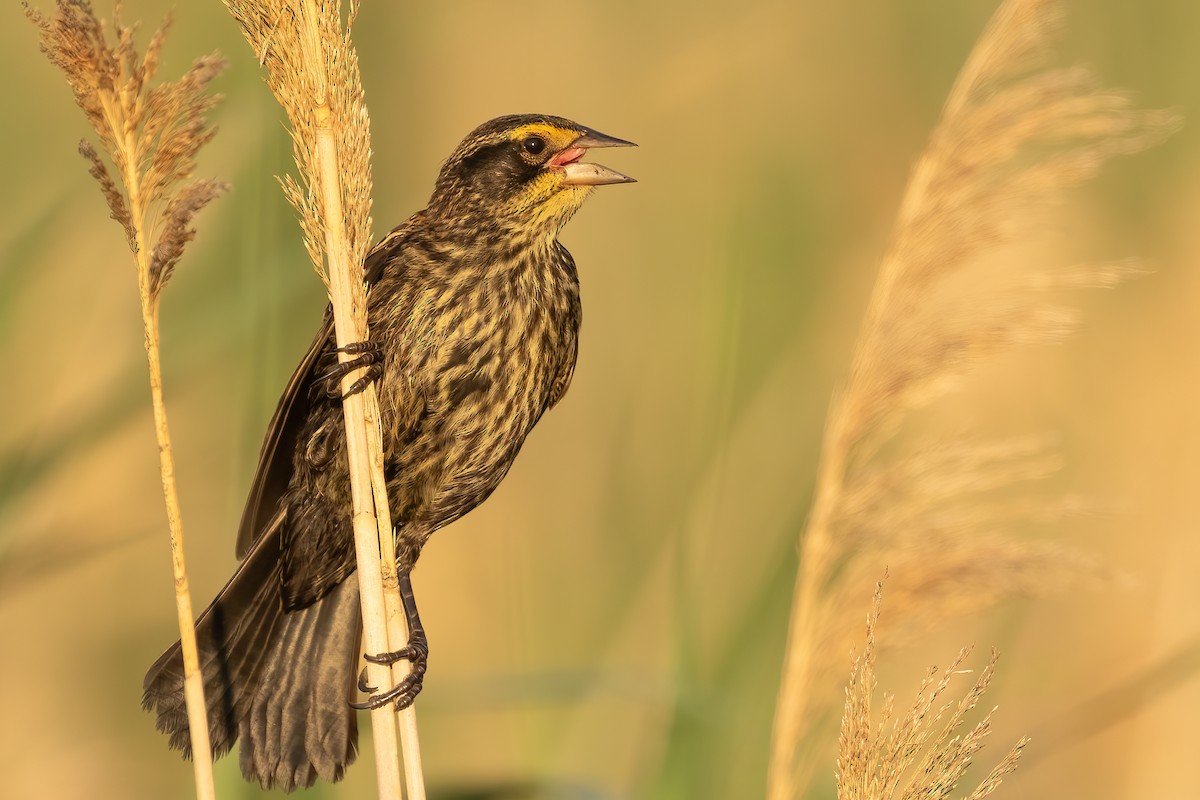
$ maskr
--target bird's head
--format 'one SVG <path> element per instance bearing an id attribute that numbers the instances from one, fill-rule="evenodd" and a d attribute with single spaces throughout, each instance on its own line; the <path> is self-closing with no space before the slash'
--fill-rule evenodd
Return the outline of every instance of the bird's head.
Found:
<path id="1" fill-rule="evenodd" d="M 574 215 L 594 186 L 630 182 L 635 180 L 604 166 L 582 161 L 589 148 L 636 146 L 631 142 L 608 136 L 563 118 L 543 115 L 512 115 L 491 120 L 472 131 L 441 167 L 429 208 L 442 216 L 465 222 L 478 229 L 491 228 L 504 232 L 554 233 Z"/>

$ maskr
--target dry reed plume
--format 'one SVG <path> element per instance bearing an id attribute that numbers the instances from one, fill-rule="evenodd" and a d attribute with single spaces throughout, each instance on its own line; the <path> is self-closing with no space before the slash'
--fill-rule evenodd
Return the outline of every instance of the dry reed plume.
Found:
<path id="1" fill-rule="evenodd" d="M 942 698 L 970 651 L 962 649 L 945 670 L 929 669 L 907 714 L 896 717 L 893 695 L 885 695 L 878 720 L 873 719 L 872 706 L 877 682 L 875 677 L 876 635 L 882 595 L 882 582 L 876 585 L 871 611 L 868 617 L 865 649 L 854 661 L 845 701 L 839 742 L 837 800 L 944 800 L 954 791 L 990 732 L 990 713 L 967 732 L 959 734 L 968 713 L 975 708 L 990 684 L 997 659 L 996 651 L 972 687 L 957 703 Z M 1023 738 L 964 800 L 981 800 L 998 788 L 1003 778 L 1014 770 L 1027 740 Z"/>
<path id="2" fill-rule="evenodd" d="M 307 250 L 331 297 L 338 347 L 367 340 L 366 295 L 362 266 L 371 243 L 371 188 L 369 119 L 361 84 L 357 54 L 349 34 L 359 5 L 351 1 L 348 18 L 343 25 L 341 2 L 265 0 L 226 0 L 226 4 L 266 71 L 266 81 L 290 120 L 293 149 L 300 177 L 283 179 L 285 193 L 300 215 Z M 384 482 L 377 394 L 372 384 L 364 391 L 346 398 L 343 404 L 351 478 L 358 578 L 361 588 L 365 649 L 373 654 L 397 650 L 407 642 L 408 634 L 398 592 L 392 526 Z M 401 798 L 395 712 L 389 705 L 371 712 L 379 791 L 382 798 Z M 414 710 L 410 706 L 398 715 L 409 799 L 425 798 Z M 402 661 L 391 668 L 369 663 L 370 683 L 384 692 L 410 668 Z M 346 375 L 343 386 L 349 387 L 358 376 Z"/>
<path id="3" fill-rule="evenodd" d="M 53 20 L 25 5 L 26 14 L 40 30 L 42 50 L 65 75 L 75 97 L 117 172 L 116 181 L 96 149 L 84 139 L 79 147 L 101 189 L 113 219 L 122 225 L 136 262 L 162 482 L 170 533 L 177 612 L 185 665 L 185 693 L 198 798 L 213 798 L 212 760 L 184 557 L 182 523 L 174 472 L 174 460 L 162 390 L 158 318 L 161 292 L 195 232 L 191 226 L 194 215 L 227 188 L 214 180 L 191 180 L 198 150 L 216 134 L 204 116 L 220 98 L 205 91 L 226 64 L 215 54 L 199 58 L 179 80 L 151 87 L 170 18 L 152 36 L 143 57 L 138 54 L 133 40 L 136 27 L 121 23 L 119 2 L 114 11 L 115 48 L 109 45 L 105 27 L 86 0 L 59 0 Z"/>
<path id="4" fill-rule="evenodd" d="M 853 600 L 887 564 L 898 617 L 911 626 L 993 604 L 1006 596 L 1043 591 L 1067 575 L 1091 568 L 1088 560 L 1060 546 L 1012 537 L 1013 525 L 1071 509 L 998 494 L 1056 470 L 1058 459 L 1046 440 L 1036 437 L 998 440 L 897 436 L 907 413 L 930 404 L 984 358 L 1017 345 L 1059 340 L 1073 330 L 1075 312 L 1056 303 L 1053 293 L 1072 288 L 1113 286 L 1134 267 L 1124 263 L 1066 269 L 1016 264 L 1010 253 L 999 278 L 984 258 L 1015 238 L 1017 217 L 1053 199 L 1058 191 L 1091 177 L 1111 156 L 1139 151 L 1160 141 L 1179 125 L 1173 113 L 1134 109 L 1127 94 L 1099 89 L 1085 69 L 1044 66 L 1062 14 L 1055 0 L 1005 0 L 964 65 L 930 140 L 909 181 L 858 339 L 847 383 L 832 403 L 824 436 L 813 506 L 803 535 L 770 756 L 768 797 L 772 800 L 794 800 L 804 793 L 820 752 L 804 742 L 823 723 L 831 707 L 833 666 L 850 647 Z"/>
<path id="5" fill-rule="evenodd" d="M 282 179 L 287 197 L 300 216 L 308 252 L 319 275 L 328 287 L 332 276 L 325 266 L 329 256 L 327 239 L 335 225 L 327 229 L 325 203 L 335 199 L 343 211 L 347 255 L 361 263 L 371 246 L 371 200 L 372 184 L 369 118 L 361 85 L 357 54 L 349 34 L 359 4 L 350 3 L 350 18 L 344 27 L 341 18 L 341 3 L 227 0 L 226 4 L 266 72 L 266 82 L 289 118 L 295 160 L 299 171 L 299 183 L 290 175 Z M 338 165 L 344 170 L 332 186 L 323 181 L 322 164 L 324 131 L 331 132 Z"/>

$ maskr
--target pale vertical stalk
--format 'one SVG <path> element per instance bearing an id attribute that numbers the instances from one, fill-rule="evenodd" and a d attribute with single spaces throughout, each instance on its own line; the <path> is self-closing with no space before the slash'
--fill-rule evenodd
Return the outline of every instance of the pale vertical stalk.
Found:
<path id="1" fill-rule="evenodd" d="M 376 393 L 372 391 L 369 397 L 364 397 L 366 418 L 376 435 L 367 438 L 370 455 L 372 487 L 376 505 L 380 551 L 385 554 L 395 554 L 394 530 L 391 521 L 384 473 L 382 443 L 379 437 L 379 412 Z M 409 800 L 425 800 L 425 791 L 418 733 L 414 706 L 410 705 L 398 712 L 399 734 Z M 387 633 L 393 648 L 409 640 L 410 633 L 399 592 L 398 577 L 395 557 L 381 559 L 381 577 L 383 586 Z M 399 661 L 391 666 L 393 686 L 405 679 L 412 669 L 411 662 Z"/>
<path id="2" fill-rule="evenodd" d="M 213 774 L 213 765 L 202 677 L 199 665 L 193 613 L 184 555 L 182 522 L 175 478 L 175 466 L 162 390 L 157 304 L 149 300 L 147 287 L 142 285 L 142 311 L 156 436 L 160 459 L 160 470 L 169 527 L 177 614 L 184 670 L 184 693 L 190 730 L 193 767 L 198 800 L 211 800 L 216 797 Z M 142 257 L 139 252 L 139 284 L 145 284 L 141 276 Z"/>
<path id="3" fill-rule="evenodd" d="M 184 670 L 184 693 L 190 731 L 193 767 L 198 800 L 212 800 L 215 796 L 213 764 L 202 677 L 199 665 L 193 613 L 185 562 L 182 520 L 175 475 L 175 465 L 162 389 L 158 312 L 159 304 L 151 289 L 150 251 L 140 193 L 139 175 L 132 154 L 136 153 L 132 131 L 126 131 L 125 143 L 128 155 L 123 176 L 129 198 L 132 223 L 137 245 L 136 252 L 138 284 L 157 442 L 160 461 L 160 470 L 169 529 L 177 616 Z M 114 131 L 122 130 L 113 119 Z"/>
<path id="4" fill-rule="evenodd" d="M 301 38 L 315 82 L 313 86 L 313 132 L 316 142 L 316 164 L 321 194 L 329 291 L 334 315 L 335 337 L 338 347 L 367 340 L 366 303 L 362 266 L 353 259 L 346 232 L 337 144 L 328 97 L 315 0 L 305 0 Z M 390 650 L 381 558 L 381 528 L 372 487 L 371 440 L 380 441 L 377 398 L 373 384 L 362 392 L 343 398 L 343 410 L 352 495 L 357 570 L 364 629 L 363 640 L 366 651 L 379 654 Z M 381 800 L 401 800 L 400 763 L 395 714 L 389 705 L 371 711 L 378 791 Z M 392 686 L 392 671 L 389 667 L 368 662 L 368 676 L 373 685 L 385 691 Z M 367 428 L 366 408 L 372 409 L 372 429 Z M 343 388 L 347 390 L 354 380 L 349 376 L 343 379 Z M 394 563 L 394 546 L 386 554 Z M 341 362 L 354 357 L 341 352 Z M 386 491 L 381 499 L 386 506 Z"/>
<path id="5" fill-rule="evenodd" d="M 161 476 L 171 544 L 173 578 L 184 675 L 184 692 L 197 796 L 201 800 L 215 799 L 211 745 L 184 554 L 184 540 L 173 453 L 162 389 L 159 325 L 159 295 L 195 231 L 189 227 L 195 214 L 228 187 L 213 180 L 190 181 L 197 152 L 215 134 L 203 116 L 219 97 L 206 94 L 207 85 L 225 66 L 215 54 L 198 59 L 182 78 L 151 87 L 170 18 L 152 37 L 143 55 L 139 54 L 133 42 L 135 27 L 122 24 L 118 8 L 112 20 L 117 42 L 114 48 L 107 41 L 106 24 L 97 18 L 88 2 L 60 0 L 53 21 L 26 4 L 25 15 L 39 28 L 43 53 L 63 72 L 78 104 L 120 175 L 121 189 L 95 148 L 84 139 L 78 150 L 90 164 L 89 173 L 98 183 L 113 219 L 122 225 L 135 261 Z"/>
<path id="6" fill-rule="evenodd" d="M 364 408 L 367 394 L 374 401 L 374 387 L 369 385 L 364 392 L 344 398 L 343 407 L 352 496 L 356 557 L 364 631 L 363 642 L 367 652 L 382 653 L 390 650 L 385 607 L 378 524 L 372 492 Z M 361 294 L 362 280 L 352 275 L 341 221 L 342 217 L 336 149 L 332 131 L 328 126 L 328 107 L 322 104 L 315 109 L 318 156 L 326 215 L 326 249 L 331 300 L 334 312 L 336 342 L 339 347 L 367 339 L 365 325 L 353 314 L 355 285 Z M 379 795 L 384 800 L 401 800 L 399 754 L 394 712 L 389 705 L 371 711 L 372 727 Z M 367 663 L 368 675 L 373 685 L 385 690 L 391 686 L 391 669 L 385 666 Z M 343 382 L 346 389 L 352 381 L 348 378 Z M 341 353 L 341 360 L 348 360 L 347 354 Z"/>
<path id="7" fill-rule="evenodd" d="M 216 788 L 212 775 L 212 746 L 209 741 L 209 722 L 204 703 L 204 682 L 196 640 L 196 621 L 192 613 L 192 595 L 187 583 L 187 568 L 184 556 L 184 520 L 179 505 L 179 488 L 175 486 L 175 454 L 170 443 L 170 430 L 167 425 L 167 407 L 162 398 L 162 361 L 158 352 L 158 298 L 150 286 L 150 248 L 146 245 L 150 240 L 145 228 L 145 213 L 136 155 L 138 150 L 133 130 L 121 124 L 120 117 L 101 96 L 101 105 L 114 132 L 124 131 L 125 160 L 122 175 L 130 203 L 130 216 L 137 247 L 133 252 L 138 264 L 138 294 L 142 308 L 142 326 L 145 334 L 146 364 L 150 372 L 150 400 L 154 408 L 154 431 L 158 446 L 158 469 L 162 478 L 163 500 L 167 507 L 167 526 L 170 532 L 170 566 L 175 586 L 175 614 L 179 621 L 179 641 L 184 661 L 184 702 L 187 707 L 187 725 L 192 737 L 192 770 L 196 780 L 196 795 L 198 800 L 216 799 Z"/>

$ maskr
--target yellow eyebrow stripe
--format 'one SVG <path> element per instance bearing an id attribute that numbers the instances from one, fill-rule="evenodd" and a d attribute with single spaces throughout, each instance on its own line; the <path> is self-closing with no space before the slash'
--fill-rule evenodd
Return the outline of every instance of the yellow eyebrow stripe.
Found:
<path id="1" fill-rule="evenodd" d="M 538 135 L 553 141 L 576 137 L 579 133 L 548 123 L 538 122 L 524 125 L 511 130 L 509 134 L 509 139 L 515 141 L 533 135 Z"/>

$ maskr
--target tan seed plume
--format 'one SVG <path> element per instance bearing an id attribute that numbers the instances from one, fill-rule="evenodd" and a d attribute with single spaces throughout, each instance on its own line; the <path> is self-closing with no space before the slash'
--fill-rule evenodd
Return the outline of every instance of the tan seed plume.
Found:
<path id="1" fill-rule="evenodd" d="M 996 651 L 973 685 L 958 702 L 943 699 L 970 652 L 962 649 L 945 670 L 929 669 L 907 713 L 897 717 L 893 696 L 885 694 L 880 712 L 872 708 L 877 683 L 875 674 L 876 634 L 882 597 L 882 583 L 878 583 L 867 623 L 866 646 L 853 664 L 850 682 L 846 689 L 837 763 L 837 800 L 944 800 L 952 795 L 990 733 L 990 713 L 966 732 L 960 732 L 970 712 L 977 706 L 991 682 L 997 660 Z M 981 800 L 998 788 L 1004 777 L 1014 770 L 1027 740 L 1021 739 L 965 800 Z"/>
<path id="2" fill-rule="evenodd" d="M 1093 176 L 1110 156 L 1140 151 L 1162 140 L 1180 126 L 1173 112 L 1137 110 L 1126 93 L 1101 89 L 1085 69 L 1047 67 L 1052 39 L 1063 19 L 1056 0 L 1004 0 L 956 80 L 936 128 L 909 181 L 856 345 L 847 381 L 830 406 L 812 507 L 802 540 L 770 757 L 769 800 L 795 800 L 803 795 L 821 754 L 810 738 L 830 720 L 834 668 L 850 640 L 850 608 L 885 564 L 906 626 L 914 627 L 1063 583 L 1064 577 L 1098 570 L 1090 560 L 1063 547 L 1013 537 L 1014 527 L 1072 511 L 1073 503 L 1011 497 L 1023 486 L 1054 472 L 1059 460 L 1050 443 L 1039 437 L 993 440 L 974 434 L 917 434 L 903 426 L 907 416 L 950 391 L 982 360 L 1018 345 L 1056 341 L 1073 331 L 1077 313 L 1062 301 L 1063 290 L 1112 286 L 1137 268 L 1128 262 L 1065 269 L 1027 264 L 1009 248 L 1033 212 L 1055 199 L 1062 190 Z"/>
<path id="3" fill-rule="evenodd" d="M 115 48 L 108 44 L 105 27 L 86 0 L 60 0 L 53 20 L 24 3 L 26 15 L 40 29 L 43 51 L 62 72 L 118 175 L 115 181 L 95 147 L 83 140 L 78 150 L 90 164 L 89 173 L 98 181 L 113 218 L 123 226 L 132 252 L 150 249 L 147 275 L 151 295 L 156 298 L 195 232 L 190 226 L 195 214 L 229 187 L 225 183 L 204 179 L 192 180 L 198 150 L 217 133 L 204 116 L 222 97 L 207 91 L 210 83 L 228 64 L 216 54 L 200 57 L 180 79 L 151 86 L 171 19 L 167 18 L 152 36 L 143 56 L 138 55 L 134 41 L 136 27 L 121 23 L 119 2 L 114 13 Z"/>

